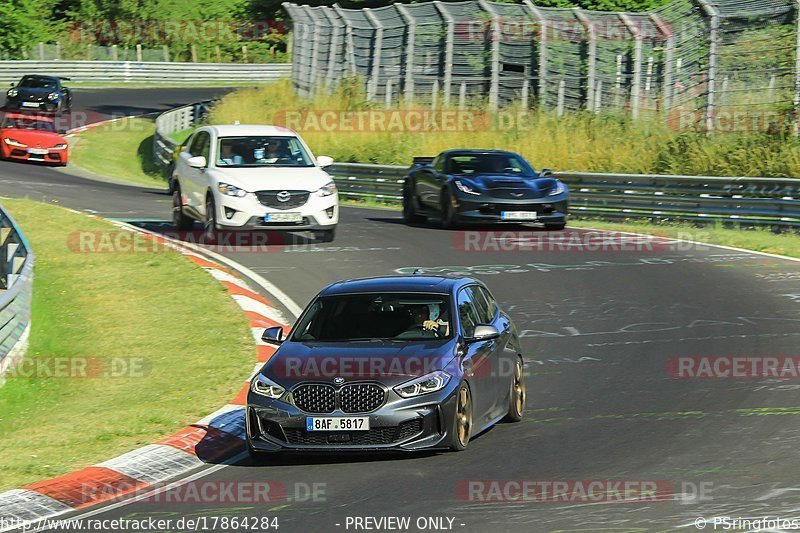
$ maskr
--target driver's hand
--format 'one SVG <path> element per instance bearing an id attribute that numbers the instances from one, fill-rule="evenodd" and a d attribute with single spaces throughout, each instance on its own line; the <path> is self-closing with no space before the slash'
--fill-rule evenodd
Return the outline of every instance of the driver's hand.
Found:
<path id="1" fill-rule="evenodd" d="M 423 328 L 426 330 L 435 330 L 438 328 L 439 324 L 438 322 L 431 320 L 425 320 L 423 323 Z"/>

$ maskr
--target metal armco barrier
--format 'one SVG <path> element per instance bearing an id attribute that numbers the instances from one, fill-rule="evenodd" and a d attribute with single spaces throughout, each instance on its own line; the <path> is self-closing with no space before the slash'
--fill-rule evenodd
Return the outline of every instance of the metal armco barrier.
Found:
<path id="1" fill-rule="evenodd" d="M 178 63 L 165 62 L 96 61 L 0 61 L 0 82 L 18 81 L 25 74 L 42 74 L 67 77 L 76 82 L 112 82 L 183 83 L 216 82 L 262 82 L 275 80 L 291 72 L 291 64 Z"/>
<path id="2" fill-rule="evenodd" d="M 0 290 L 0 362 L 0 387 L 3 383 L 2 376 L 17 356 L 24 354 L 29 330 L 34 260 L 34 253 L 18 226 L 2 207 L 0 207 Z"/>
<path id="3" fill-rule="evenodd" d="M 729 177 L 563 172 L 553 174 L 570 186 L 571 214 L 613 218 L 640 218 L 697 221 L 718 221 L 754 225 L 800 227 L 800 178 Z M 336 163 L 326 169 L 335 180 L 342 198 L 357 200 L 371 200 L 399 205 L 402 201 L 402 185 L 410 167 L 406 166 L 347 163 Z M 153 147 L 154 161 L 167 170 L 171 168 L 174 151 L 178 144 L 170 135 L 188 129 L 204 118 L 211 102 L 200 102 L 162 113 L 157 119 Z"/>
<path id="4" fill-rule="evenodd" d="M 800 179 L 778 178 L 615 174 L 562 172 L 553 174 L 570 186 L 571 213 L 575 215 L 587 215 L 611 218 L 637 218 L 733 222 L 750 225 L 800 227 Z M 343 163 L 337 163 L 327 170 L 334 177 L 342 197 L 360 200 L 368 199 L 399 204 L 402 200 L 402 183 L 410 167 Z"/>

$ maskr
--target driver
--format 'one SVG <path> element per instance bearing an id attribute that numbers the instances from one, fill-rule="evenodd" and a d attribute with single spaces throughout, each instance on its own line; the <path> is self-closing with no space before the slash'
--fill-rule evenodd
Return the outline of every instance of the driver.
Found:
<path id="1" fill-rule="evenodd" d="M 290 153 L 287 144 L 285 140 L 276 140 L 267 144 L 267 150 L 265 158 L 269 160 L 276 160 L 290 157 Z"/>
<path id="2" fill-rule="evenodd" d="M 426 305 L 416 305 L 411 308 L 411 314 L 413 322 L 409 330 L 417 327 L 421 327 L 425 330 L 433 331 L 438 333 L 439 326 L 445 325 L 445 331 L 444 336 L 449 335 L 449 323 L 442 320 L 439 316 L 438 305 Z"/>

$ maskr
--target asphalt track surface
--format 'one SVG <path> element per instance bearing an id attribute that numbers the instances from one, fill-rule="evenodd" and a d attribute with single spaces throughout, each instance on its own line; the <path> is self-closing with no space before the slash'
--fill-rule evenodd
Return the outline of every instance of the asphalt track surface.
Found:
<path id="1" fill-rule="evenodd" d="M 402 268 L 419 267 L 451 276 L 469 266 L 474 276 L 484 280 L 521 330 L 528 388 L 526 419 L 520 424 L 500 424 L 474 439 L 465 453 L 289 457 L 256 465 L 246 461 L 205 472 L 202 481 L 277 482 L 287 487 L 289 498 L 272 504 L 144 502 L 86 510 L 96 518 L 277 516 L 281 531 L 355 531 L 347 517 L 411 516 L 412 532 L 418 517 L 450 517 L 453 531 L 644 531 L 689 529 L 697 517 L 795 517 L 797 513 L 800 425 L 800 381 L 759 379 L 673 379 L 667 371 L 667 361 L 676 356 L 797 356 L 800 331 L 800 263 L 736 251 L 678 243 L 650 249 L 590 251 L 585 245 L 547 251 L 463 251 L 461 234 L 439 230 L 432 224 L 408 228 L 396 212 L 344 207 L 336 242 L 322 245 L 299 241 L 255 253 L 245 248 L 223 252 L 273 282 L 303 307 L 325 284 L 344 278 L 391 274 Z M 84 180 L 45 168 L 0 162 L 0 195 L 28 197 L 110 217 L 135 221 L 154 230 L 169 230 L 170 200 L 164 192 Z M 468 480 L 615 480 L 652 481 L 676 494 L 657 502 L 471 502 L 459 488 Z M 98 92 L 92 98 L 112 112 L 116 104 L 144 109 L 193 101 L 196 92 L 163 90 L 143 105 L 135 94 L 122 105 L 116 91 Z M 316 500 L 305 496 L 306 487 L 324 487 Z M 585 232 L 568 229 L 563 235 L 581 237 Z"/>

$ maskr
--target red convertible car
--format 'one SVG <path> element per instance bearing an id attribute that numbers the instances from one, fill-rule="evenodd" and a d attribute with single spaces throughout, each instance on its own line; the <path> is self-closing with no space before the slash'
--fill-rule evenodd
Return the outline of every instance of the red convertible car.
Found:
<path id="1" fill-rule="evenodd" d="M 4 116 L 0 125 L 0 158 L 27 161 L 34 161 L 62 166 L 66 165 L 68 161 L 68 144 L 66 139 L 56 131 L 55 117 L 39 114 L 9 113 Z"/>

